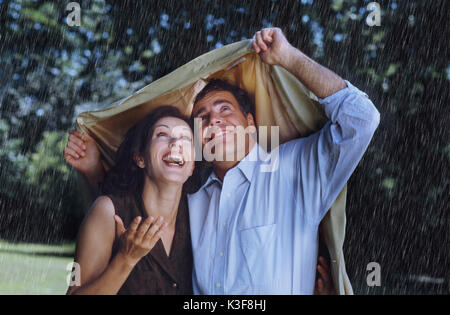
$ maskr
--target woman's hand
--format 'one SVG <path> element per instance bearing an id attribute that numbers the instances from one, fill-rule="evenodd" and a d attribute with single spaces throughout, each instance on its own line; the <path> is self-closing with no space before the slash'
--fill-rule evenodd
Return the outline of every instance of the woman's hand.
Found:
<path id="1" fill-rule="evenodd" d="M 315 286 L 314 295 L 335 295 L 336 293 L 331 275 L 331 271 L 328 263 L 324 257 L 320 256 L 318 259 L 316 284 Z"/>
<path id="2" fill-rule="evenodd" d="M 149 253 L 161 236 L 162 232 L 168 223 L 163 221 L 163 217 L 160 216 L 156 221 L 153 217 L 149 217 L 141 223 L 142 218 L 138 216 L 133 220 L 128 229 L 125 229 L 123 222 L 119 216 L 115 215 L 116 229 L 116 234 L 119 239 L 120 247 L 118 254 L 122 256 L 129 265 L 135 266 L 141 258 Z"/>

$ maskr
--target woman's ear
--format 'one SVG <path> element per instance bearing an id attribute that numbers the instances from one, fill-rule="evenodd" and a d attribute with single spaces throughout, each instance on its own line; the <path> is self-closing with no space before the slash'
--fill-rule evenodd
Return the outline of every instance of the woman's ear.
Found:
<path id="1" fill-rule="evenodd" d="M 134 155 L 134 160 L 136 164 L 139 168 L 145 168 L 145 162 L 143 158 L 140 154 L 136 153 Z"/>

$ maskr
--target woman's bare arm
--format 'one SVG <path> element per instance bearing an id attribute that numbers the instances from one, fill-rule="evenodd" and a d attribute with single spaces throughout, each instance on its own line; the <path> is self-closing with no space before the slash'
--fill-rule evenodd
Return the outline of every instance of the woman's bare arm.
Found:
<path id="1" fill-rule="evenodd" d="M 67 294 L 116 294 L 124 283 L 138 261 L 150 251 L 156 243 L 167 224 L 163 222 L 162 217 L 155 221 L 151 216 L 142 222 L 140 217 L 135 218 L 126 231 L 120 218 L 116 216 L 113 204 L 109 197 L 103 196 L 97 199 L 81 227 L 78 238 L 75 261 L 80 265 L 81 280 L 79 286 L 73 286 L 68 289 Z M 114 258 L 110 261 L 113 243 L 116 236 L 120 241 L 120 249 Z"/>

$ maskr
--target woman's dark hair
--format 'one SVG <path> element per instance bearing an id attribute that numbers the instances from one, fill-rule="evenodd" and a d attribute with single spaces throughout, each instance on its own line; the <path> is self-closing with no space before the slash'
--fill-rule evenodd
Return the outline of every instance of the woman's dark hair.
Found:
<path id="1" fill-rule="evenodd" d="M 101 187 L 102 194 L 111 194 L 117 196 L 133 195 L 142 193 L 146 170 L 136 166 L 135 155 L 139 154 L 144 157 L 146 166 L 149 166 L 149 153 L 150 143 L 156 122 L 165 117 L 173 117 L 178 118 L 188 123 L 192 131 L 192 126 L 188 117 L 184 116 L 176 107 L 166 105 L 157 108 L 152 111 L 135 125 L 127 132 L 123 141 L 116 152 L 115 160 L 115 164 L 108 172 Z"/>

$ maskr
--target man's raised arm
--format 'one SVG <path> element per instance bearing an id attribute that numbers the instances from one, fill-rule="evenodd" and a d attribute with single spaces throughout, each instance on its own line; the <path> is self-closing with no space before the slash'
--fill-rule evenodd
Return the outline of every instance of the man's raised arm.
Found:
<path id="1" fill-rule="evenodd" d="M 339 76 L 330 70 L 322 66 L 304 54 L 299 50 L 291 45 L 287 40 L 282 32 L 280 28 L 268 28 L 257 32 L 254 37 L 252 45 L 256 52 L 260 54 L 262 61 L 268 64 L 281 66 L 293 74 L 311 91 L 319 98 L 325 98 L 346 87 L 345 81 Z"/>
<path id="2" fill-rule="evenodd" d="M 367 148 L 380 121 L 380 114 L 366 94 L 331 71 L 320 65 L 289 44 L 279 28 L 270 28 L 257 32 L 253 41 L 253 47 L 261 57 L 262 61 L 272 65 L 278 65 L 283 67 L 294 75 L 309 89 L 317 96 L 329 120 L 322 129 L 307 137 L 293 140 L 286 143 L 280 149 L 280 169 L 286 179 L 296 187 L 295 196 L 306 217 L 315 222 L 320 222 L 346 183 L 358 164 Z"/>

